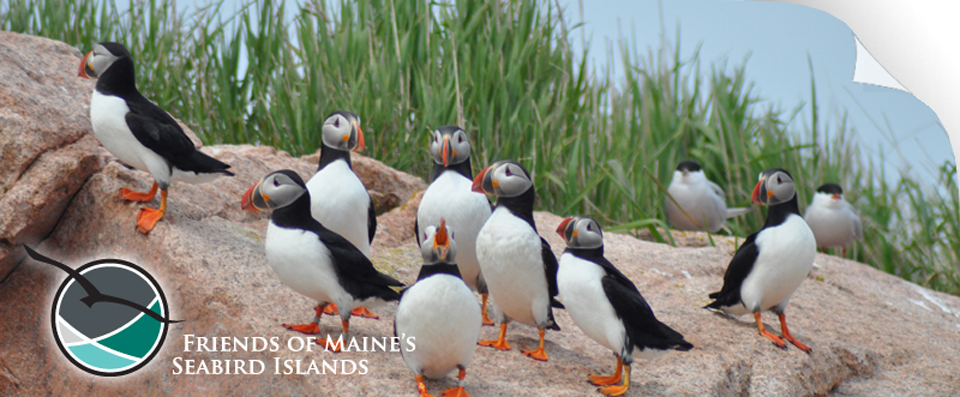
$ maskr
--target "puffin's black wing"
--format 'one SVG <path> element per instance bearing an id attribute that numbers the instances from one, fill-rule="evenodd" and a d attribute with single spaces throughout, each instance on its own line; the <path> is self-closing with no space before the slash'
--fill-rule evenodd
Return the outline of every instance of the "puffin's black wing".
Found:
<path id="1" fill-rule="evenodd" d="M 623 321 L 627 335 L 626 347 L 634 346 L 642 348 L 689 350 L 694 346 L 685 341 L 680 333 L 657 320 L 652 310 L 638 291 L 635 285 L 618 271 L 614 273 L 608 272 L 607 276 L 603 277 L 601 283 L 606 295 L 618 317 Z"/>
<path id="2" fill-rule="evenodd" d="M 414 234 L 417 241 L 417 245 L 418 247 L 422 243 L 419 231 L 419 220 L 417 216 L 415 219 L 414 230 Z"/>
<path id="3" fill-rule="evenodd" d="M 735 305 L 741 303 L 740 291 L 742 283 L 746 278 L 752 269 L 759 253 L 758 249 L 755 243 L 758 232 L 749 236 L 741 246 L 739 247 L 727 268 L 724 277 L 724 284 L 720 291 L 712 293 L 708 296 L 715 301 L 707 305 L 705 308 L 718 309 Z"/>
<path id="4" fill-rule="evenodd" d="M 546 240 L 541 237 L 542 259 L 544 266 L 545 274 L 547 278 L 549 292 L 551 299 L 551 306 L 557 308 L 565 308 L 563 304 L 558 301 L 554 298 L 558 295 L 557 276 L 559 265 L 555 256 Z"/>
<path id="5" fill-rule="evenodd" d="M 377 215 L 372 197 L 371 195 L 368 207 L 368 217 L 367 222 L 368 230 L 369 242 L 372 243 L 376 234 L 377 222 L 376 217 Z"/>
<path id="6" fill-rule="evenodd" d="M 172 165 L 182 170 L 198 172 L 219 172 L 229 175 L 233 174 L 225 170 L 231 166 L 198 151 L 177 122 L 166 112 L 142 96 L 138 96 L 127 100 L 129 111 L 125 117 L 125 121 L 133 134 L 141 144 L 163 157 Z"/>
<path id="7" fill-rule="evenodd" d="M 361 299 L 373 296 L 379 297 L 385 300 L 398 300 L 400 294 L 388 287 L 404 287 L 403 283 L 389 276 L 379 272 L 365 255 L 351 243 L 341 236 L 324 228 L 318 233 L 322 242 L 330 252 L 335 269 L 345 290 L 355 297 Z"/>

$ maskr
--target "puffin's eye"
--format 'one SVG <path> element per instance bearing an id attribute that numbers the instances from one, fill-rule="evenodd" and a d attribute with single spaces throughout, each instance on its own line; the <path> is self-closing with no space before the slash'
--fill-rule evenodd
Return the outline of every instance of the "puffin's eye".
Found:
<path id="1" fill-rule="evenodd" d="M 273 184 L 275 187 L 279 187 L 279 183 L 277 179 L 275 177 L 273 180 Z"/>
<path id="2" fill-rule="evenodd" d="M 335 127 L 339 128 L 340 124 L 340 120 L 339 117 L 335 119 L 334 124 Z"/>
<path id="3" fill-rule="evenodd" d="M 464 139 L 463 134 L 458 134 L 458 143 L 462 143 Z"/>
<path id="4" fill-rule="evenodd" d="M 505 175 L 509 177 L 509 176 L 513 176 L 513 172 L 512 174 L 510 167 L 507 167 L 505 171 Z"/>
<path id="5" fill-rule="evenodd" d="M 778 176 L 777 181 L 778 184 L 782 184 L 783 183 L 781 178 L 782 177 Z"/>

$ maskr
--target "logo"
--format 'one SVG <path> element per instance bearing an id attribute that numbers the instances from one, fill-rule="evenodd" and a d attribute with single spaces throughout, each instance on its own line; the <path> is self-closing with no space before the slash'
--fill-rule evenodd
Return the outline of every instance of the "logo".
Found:
<path id="1" fill-rule="evenodd" d="M 51 318 L 54 339 L 62 353 L 76 366 L 92 374 L 103 376 L 119 376 L 131 373 L 143 367 L 155 357 L 164 342 L 170 324 L 180 322 L 168 319 L 169 307 L 161 288 L 155 279 L 142 268 L 128 261 L 117 259 L 102 259 L 90 262 L 74 269 L 24 246 L 29 256 L 35 260 L 55 266 L 68 274 L 54 296 Z"/>

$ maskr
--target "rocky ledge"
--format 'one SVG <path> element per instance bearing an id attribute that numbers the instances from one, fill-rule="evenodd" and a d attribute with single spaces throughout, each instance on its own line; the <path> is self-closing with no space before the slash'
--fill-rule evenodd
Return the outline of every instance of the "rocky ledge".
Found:
<path id="1" fill-rule="evenodd" d="M 354 351 L 340 353 L 291 351 L 286 344 L 300 335 L 284 330 L 279 323 L 308 321 L 314 303 L 283 286 L 266 264 L 263 250 L 266 216 L 238 209 L 243 191 L 271 169 L 290 168 L 307 177 L 316 169 L 315 157 L 295 158 L 269 147 L 217 145 L 201 149 L 232 166 L 237 176 L 202 185 L 175 184 L 170 190 L 169 213 L 148 236 L 137 233 L 134 222 L 139 205 L 121 201 L 117 193 L 122 186 L 146 190 L 151 183 L 148 174 L 124 167 L 98 145 L 87 118 L 91 83 L 74 77 L 81 54 L 69 45 L 0 31 L 0 245 L 0 395 L 308 395 L 415 395 L 414 379 L 398 353 Z M 809 355 L 794 348 L 780 350 L 758 334 L 751 318 L 730 318 L 703 310 L 709 292 L 717 290 L 737 242 L 729 238 L 714 238 L 718 246 L 703 246 L 700 233 L 683 234 L 690 246 L 673 247 L 611 233 L 606 236 L 606 256 L 635 282 L 661 320 L 684 334 L 696 348 L 635 365 L 629 395 L 960 395 L 960 298 L 930 291 L 859 263 L 817 254 L 816 266 L 787 307 L 793 335 L 814 349 Z M 132 260 L 156 277 L 170 301 L 172 317 L 186 321 L 172 325 L 164 347 L 145 368 L 120 378 L 102 378 L 82 372 L 65 359 L 53 340 L 49 315 L 53 296 L 66 274 L 49 266 L 25 258 L 19 245 L 25 243 L 74 267 L 102 256 Z M 536 330 L 520 325 L 512 326 L 507 338 L 515 350 L 504 352 L 479 347 L 467 375 L 467 389 L 473 396 L 522 395 L 579 396 L 595 394 L 585 375 L 613 371 L 613 356 L 582 333 L 563 310 L 555 312 L 562 331 L 547 333 L 548 362 L 534 362 L 516 351 L 535 347 Z M 412 222 L 424 181 L 358 155 L 354 166 L 380 205 L 380 227 L 372 249 L 375 266 L 406 283 L 413 283 L 421 261 L 412 239 Z M 187 337 L 278 338 L 279 351 L 196 351 L 196 345 L 185 345 Z M 186 360 L 205 361 L 209 373 L 215 360 L 260 360 L 267 369 L 260 375 L 186 374 Z M 354 319 L 350 335 L 361 341 L 391 337 L 395 304 L 376 309 L 382 320 Z M 305 372 L 310 362 L 334 364 L 338 373 L 299 375 L 273 365 L 301 360 Z M 561 218 L 548 213 L 535 214 L 542 231 L 554 230 Z M 453 376 L 427 384 L 436 393 L 456 384 Z M 322 332 L 338 333 L 339 321 L 327 318 L 321 325 Z M 564 244 L 552 233 L 544 234 L 559 256 Z M 352 372 L 345 362 L 362 363 L 366 373 Z M 779 329 L 773 315 L 765 315 L 767 325 Z M 496 331 L 488 326 L 481 338 L 493 338 Z"/>

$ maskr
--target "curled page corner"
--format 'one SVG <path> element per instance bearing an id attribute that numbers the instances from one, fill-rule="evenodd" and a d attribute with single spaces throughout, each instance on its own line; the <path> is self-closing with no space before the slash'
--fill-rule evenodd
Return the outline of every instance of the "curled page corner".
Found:
<path id="1" fill-rule="evenodd" d="M 856 45 L 856 59 L 853 82 L 875 85 L 910 92 L 906 88 L 901 85 L 869 52 L 864 46 L 858 37 L 854 36 L 854 40 Z"/>

